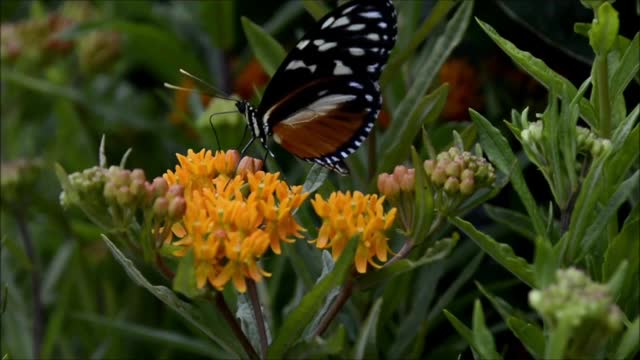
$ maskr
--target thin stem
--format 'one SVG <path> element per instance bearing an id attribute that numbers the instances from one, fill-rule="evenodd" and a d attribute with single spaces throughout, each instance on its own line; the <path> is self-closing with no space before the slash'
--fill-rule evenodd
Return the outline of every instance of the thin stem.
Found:
<path id="1" fill-rule="evenodd" d="M 371 132 L 369 137 L 368 148 L 368 180 L 370 181 L 375 176 L 377 169 L 376 170 L 377 160 L 377 136 L 375 130 Z"/>
<path id="2" fill-rule="evenodd" d="M 349 276 L 345 284 L 341 289 L 335 301 L 324 315 L 320 322 L 316 331 L 313 336 L 315 337 L 323 336 L 322 335 L 326 330 L 337 315 L 341 309 L 347 302 L 352 292 L 354 284 L 353 279 Z"/>
<path id="3" fill-rule="evenodd" d="M 164 276 L 171 280 L 175 277 L 175 274 L 172 269 L 168 267 L 164 261 L 164 260 L 160 254 L 156 253 L 156 263 Z"/>
<path id="4" fill-rule="evenodd" d="M 599 120 L 601 136 L 604 138 L 610 138 L 611 128 L 611 121 L 608 76 L 608 64 L 607 53 L 596 56 L 597 66 L 598 88 L 599 108 Z"/>
<path id="5" fill-rule="evenodd" d="M 41 298 L 41 287 L 40 268 L 39 263 L 29 231 L 22 211 L 18 209 L 14 209 L 14 214 L 23 243 L 26 252 L 32 264 L 31 271 L 33 306 L 33 327 L 32 331 L 33 341 L 33 346 L 32 350 L 34 358 L 39 358 L 41 350 L 44 324 L 44 310 Z"/>
<path id="6" fill-rule="evenodd" d="M 215 302 L 217 308 L 223 316 L 225 320 L 228 324 L 236 337 L 240 342 L 245 351 L 251 360 L 259 360 L 260 358 L 253 348 L 251 344 L 245 335 L 237 322 L 235 317 L 231 311 L 226 303 L 222 294 L 217 292 L 214 296 Z"/>
<path id="7" fill-rule="evenodd" d="M 263 315 L 259 298 L 255 282 L 251 279 L 247 279 L 247 288 L 249 296 L 253 310 L 260 341 L 261 353 L 262 359 L 266 359 L 267 350 L 268 342 L 265 325 L 265 320 Z"/>
<path id="8" fill-rule="evenodd" d="M 383 265 L 383 267 L 387 267 L 396 262 L 407 257 L 412 248 L 414 244 L 414 240 L 410 238 L 408 238 L 395 256 Z"/>

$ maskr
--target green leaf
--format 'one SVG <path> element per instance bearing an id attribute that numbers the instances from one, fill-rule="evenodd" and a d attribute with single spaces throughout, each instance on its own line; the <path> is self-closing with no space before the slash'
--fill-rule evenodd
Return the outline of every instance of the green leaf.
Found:
<path id="1" fill-rule="evenodd" d="M 317 190 L 321 186 L 323 185 L 330 171 L 330 169 L 324 167 L 317 164 L 314 164 L 307 175 L 307 176 L 303 185 L 303 192 L 311 193 Z"/>
<path id="2" fill-rule="evenodd" d="M 326 340 L 320 337 L 316 337 L 308 340 L 302 341 L 291 348 L 287 353 L 287 358 L 294 359 L 318 359 L 333 355 L 336 356 L 342 354 L 346 346 L 347 342 L 346 331 L 342 323 Z"/>
<path id="3" fill-rule="evenodd" d="M 476 350 L 483 359 L 501 359 L 502 357 L 497 353 L 494 339 L 490 331 L 486 325 L 481 303 L 479 299 L 476 299 L 474 305 L 472 325 L 473 338 L 476 345 Z"/>
<path id="4" fill-rule="evenodd" d="M 376 335 L 377 325 L 383 299 L 381 297 L 376 300 L 363 324 L 354 348 L 354 359 L 360 359 L 371 358 L 366 354 L 377 354 L 376 344 L 377 346 Z M 368 347 L 370 351 L 366 351 Z"/>
<path id="5" fill-rule="evenodd" d="M 534 270 L 530 264 L 524 259 L 514 254 L 513 250 L 509 245 L 498 242 L 489 236 L 479 231 L 470 223 L 458 217 L 448 217 L 449 221 L 470 237 L 479 247 L 496 261 L 532 288 L 536 287 Z"/>
<path id="6" fill-rule="evenodd" d="M 358 278 L 357 285 L 358 289 L 367 289 L 385 280 L 389 280 L 398 275 L 410 271 L 427 264 L 446 258 L 457 244 L 459 237 L 454 236 L 450 238 L 446 238 L 435 242 L 427 251 L 424 256 L 417 260 L 402 259 L 390 265 L 384 267 L 376 271 L 369 272 Z"/>
<path id="7" fill-rule="evenodd" d="M 537 359 L 544 359 L 545 345 L 545 340 L 543 330 L 538 326 L 532 323 L 527 322 L 515 317 L 509 317 L 506 321 L 508 327 L 513 333 L 522 343 L 533 357 Z"/>
<path id="8" fill-rule="evenodd" d="M 128 337 L 145 341 L 161 346 L 166 346 L 170 348 L 180 349 L 195 354 L 218 358 L 228 356 L 229 354 L 220 350 L 219 348 L 213 346 L 209 343 L 195 339 L 191 336 L 186 336 L 182 334 L 170 331 L 161 330 L 154 328 L 120 320 L 115 320 L 102 316 L 90 314 L 82 314 L 74 316 L 81 320 L 88 322 L 96 326 L 114 330 Z"/>
<path id="9" fill-rule="evenodd" d="M 622 338 L 615 352 L 615 355 L 611 358 L 618 359 L 632 359 L 637 354 L 640 349 L 640 318 L 636 317 L 636 319 L 630 325 L 622 336 Z"/>
<path id="10" fill-rule="evenodd" d="M 324 297 L 336 286 L 343 284 L 352 267 L 355 251 L 358 243 L 355 239 L 351 239 L 338 260 L 332 272 L 325 277 L 307 292 L 300 303 L 286 318 L 269 349 L 268 358 L 283 358 L 288 350 L 302 335 L 305 328 L 313 319 L 317 310 L 321 307 L 324 301 Z"/>
<path id="11" fill-rule="evenodd" d="M 455 6 L 457 1 L 437 1 L 429 13 L 429 15 L 415 32 L 412 37 L 407 47 L 403 49 L 396 49 L 397 55 L 392 55 L 387 65 L 386 70 L 382 75 L 381 80 L 382 84 L 387 84 L 391 77 L 398 73 L 398 69 L 414 54 L 416 50 L 424 41 L 431 32 L 441 21 L 445 19 L 450 10 Z"/>
<path id="12" fill-rule="evenodd" d="M 602 193 L 602 189 L 603 185 L 602 180 L 603 169 L 607 156 L 601 156 L 593 162 L 587 176 L 583 182 L 575 204 L 566 238 L 567 251 L 565 255 L 566 259 L 573 260 L 581 249 L 582 243 L 588 228 L 591 224 L 597 202 Z"/>
<path id="13" fill-rule="evenodd" d="M 574 97 L 577 92 L 576 87 L 568 80 L 552 70 L 541 60 L 533 56 L 529 53 L 518 49 L 514 44 L 500 36 L 494 28 L 478 19 L 476 19 L 479 24 L 482 28 L 492 39 L 515 63 L 541 83 L 551 91 L 559 94 L 563 94 L 563 99 L 569 101 Z M 595 125 L 597 120 L 595 110 L 589 101 L 585 98 L 581 98 L 579 102 L 580 114 L 591 127 Z"/>
<path id="14" fill-rule="evenodd" d="M 572 327 L 570 323 L 571 319 L 563 319 L 557 324 L 556 328 L 549 332 L 546 345 L 544 359 L 560 359 L 564 358 L 565 350 L 569 341 L 572 331 Z"/>
<path id="15" fill-rule="evenodd" d="M 536 279 L 536 284 L 538 288 L 544 288 L 551 284 L 554 280 L 556 271 L 560 265 L 560 260 L 554 251 L 551 243 L 540 238 L 536 239 L 536 246 L 534 263 L 534 267 Z"/>
<path id="16" fill-rule="evenodd" d="M 122 266 L 132 280 L 137 284 L 145 288 L 161 301 L 175 311 L 190 323 L 201 331 L 217 344 L 228 354 L 223 357 L 228 357 L 232 356 L 239 357 L 245 355 L 237 340 L 230 336 L 230 329 L 225 332 L 213 331 L 205 324 L 211 319 L 204 319 L 197 309 L 190 304 L 181 300 L 173 291 L 163 286 L 151 285 L 135 266 L 132 261 L 125 256 L 106 236 L 102 235 L 104 241 L 111 252 L 116 259 Z"/>
<path id="17" fill-rule="evenodd" d="M 531 221 L 529 217 L 517 211 L 506 208 L 485 204 L 483 207 L 487 215 L 494 221 L 504 225 L 533 242 L 536 237 Z"/>
<path id="18" fill-rule="evenodd" d="M 621 184 L 619 186 L 615 193 L 611 196 L 605 206 L 598 211 L 598 215 L 592 223 L 588 226 L 580 247 L 579 251 L 578 259 L 580 259 L 588 253 L 595 246 L 597 241 L 606 241 L 606 238 L 601 236 L 607 228 L 610 219 L 618 213 L 618 209 L 625 203 L 633 190 L 637 188 L 639 177 L 640 179 L 640 169 L 634 173 L 634 174 Z"/>
<path id="19" fill-rule="evenodd" d="M 198 3 L 199 7 L 198 13 L 200 17 L 200 22 L 202 26 L 209 34 L 215 47 L 227 50 L 233 47 L 235 43 L 235 23 L 237 16 L 235 12 L 236 1 L 207 1 Z"/>
<path id="20" fill-rule="evenodd" d="M 465 325 L 456 317 L 447 310 L 442 310 L 445 316 L 454 327 L 456 330 L 471 347 L 475 350 L 474 338 L 472 330 Z"/>
<path id="21" fill-rule="evenodd" d="M 286 56 L 286 51 L 278 42 L 259 26 L 246 17 L 242 17 L 241 20 L 244 32 L 256 57 L 261 64 L 265 71 L 269 76 L 273 76 L 279 66 Z"/>
<path id="22" fill-rule="evenodd" d="M 515 315 L 516 310 L 507 302 L 503 299 L 493 294 L 487 289 L 478 282 L 476 280 L 475 285 L 480 291 L 491 303 L 505 321 L 508 318 Z"/>
<path id="23" fill-rule="evenodd" d="M 638 104 L 618 126 L 615 130 L 611 138 L 612 145 L 611 148 L 611 152 L 615 152 L 624 145 L 625 142 L 630 135 L 633 130 L 637 120 L 640 113 L 640 104 Z"/>
<path id="24" fill-rule="evenodd" d="M 315 0 L 302 0 L 303 4 L 308 13 L 312 15 L 315 21 L 317 21 L 326 15 L 330 10 L 323 2 Z"/>
<path id="25" fill-rule="evenodd" d="M 439 116 L 446 102 L 448 91 L 448 84 L 443 84 L 431 93 L 425 96 L 418 102 L 409 116 L 404 120 L 399 122 L 381 141 L 380 149 L 385 149 L 381 154 L 379 170 L 381 172 L 390 171 L 396 165 L 402 162 L 406 156 L 412 144 L 414 139 L 423 125 L 431 122 Z M 394 119 L 398 119 L 394 115 Z"/>
<path id="26" fill-rule="evenodd" d="M 470 114 L 478 130 L 483 149 L 493 164 L 502 172 L 509 175 L 513 186 L 523 203 L 530 217 L 537 235 L 546 237 L 546 226 L 535 201 L 525 182 L 524 178 L 517 159 L 510 147 L 507 141 L 497 129 L 483 116 L 470 108 Z"/>
<path id="27" fill-rule="evenodd" d="M 195 256 L 191 248 L 184 257 L 179 260 L 177 270 L 174 278 L 173 279 L 173 290 L 177 292 L 181 293 L 189 298 L 192 298 L 200 296 L 204 294 L 206 290 L 198 288 L 196 281 L 196 275 Z"/>
<path id="28" fill-rule="evenodd" d="M 412 160 L 415 170 L 415 198 L 414 211 L 412 223 L 411 235 L 415 244 L 419 244 L 426 240 L 434 220 L 435 216 L 434 201 L 431 187 L 428 183 L 427 177 L 422 164 L 415 149 L 412 146 L 411 151 Z"/>
<path id="29" fill-rule="evenodd" d="M 609 82 L 610 90 L 610 99 L 616 99 L 620 97 L 625 89 L 631 81 L 633 77 L 637 75 L 640 68 L 640 51 L 637 50 L 640 48 L 640 36 L 637 32 L 636 34 L 631 42 L 627 47 L 620 60 L 616 68 L 615 68 L 610 76 Z"/>
<path id="30" fill-rule="evenodd" d="M 609 2 L 605 2 L 597 8 L 597 17 L 593 21 L 591 29 L 589 31 L 589 42 L 594 51 L 598 55 L 606 55 L 612 47 L 616 39 L 619 28 L 619 24 L 618 13 Z"/>

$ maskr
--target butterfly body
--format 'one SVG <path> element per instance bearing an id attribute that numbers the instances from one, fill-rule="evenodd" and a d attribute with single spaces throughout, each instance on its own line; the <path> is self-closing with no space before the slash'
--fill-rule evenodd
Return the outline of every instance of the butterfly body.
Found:
<path id="1" fill-rule="evenodd" d="M 382 102 L 378 80 L 395 42 L 396 32 L 396 11 L 390 0 L 357 0 L 342 5 L 322 18 L 297 44 L 281 64 L 266 89 L 260 105 L 256 108 L 246 102 L 239 102 L 236 106 L 245 117 L 254 139 L 258 138 L 267 149 L 269 137 L 290 153 L 302 159 L 319 164 L 343 174 L 349 173 L 343 160 L 360 147 L 371 130 L 380 110 Z"/>

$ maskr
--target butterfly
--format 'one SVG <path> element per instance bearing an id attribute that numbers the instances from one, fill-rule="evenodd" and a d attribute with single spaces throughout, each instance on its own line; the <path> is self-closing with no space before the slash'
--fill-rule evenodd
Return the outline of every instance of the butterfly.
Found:
<path id="1" fill-rule="evenodd" d="M 345 175 L 349 172 L 344 160 L 361 146 L 372 129 L 381 108 L 382 99 L 378 80 L 394 45 L 397 33 L 397 14 L 391 0 L 355 0 L 338 7 L 319 20 L 304 36 L 288 54 L 270 81 L 257 108 L 246 101 L 236 101 L 236 108 L 245 118 L 252 135 L 251 143 L 258 138 L 269 154 L 268 141 L 270 137 L 283 148 L 300 159 L 315 163 Z"/>

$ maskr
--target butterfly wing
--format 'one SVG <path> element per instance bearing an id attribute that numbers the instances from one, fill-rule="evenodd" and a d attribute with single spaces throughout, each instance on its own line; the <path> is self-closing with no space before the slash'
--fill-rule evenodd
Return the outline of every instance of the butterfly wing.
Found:
<path id="1" fill-rule="evenodd" d="M 291 93 L 279 102 L 265 115 L 267 119 L 278 119 L 272 129 L 273 139 L 289 152 L 302 159 L 313 162 L 332 169 L 342 174 L 347 174 L 348 170 L 343 160 L 357 149 L 362 144 L 372 128 L 380 109 L 380 94 L 377 84 L 366 78 L 355 79 L 340 77 L 330 77 L 316 80 Z"/>
<path id="2" fill-rule="evenodd" d="M 390 0 L 356 0 L 340 6 L 320 20 L 298 43 L 279 67 L 265 91 L 257 113 L 266 134 L 274 134 L 274 138 L 287 150 L 298 157 L 319 163 L 343 173 L 347 170 L 342 161 L 360 145 L 372 127 L 381 105 L 381 100 L 377 81 L 394 45 L 397 30 L 395 9 Z M 304 137 L 318 132 L 318 136 Z"/>

